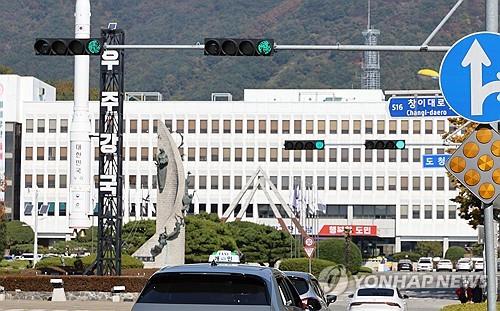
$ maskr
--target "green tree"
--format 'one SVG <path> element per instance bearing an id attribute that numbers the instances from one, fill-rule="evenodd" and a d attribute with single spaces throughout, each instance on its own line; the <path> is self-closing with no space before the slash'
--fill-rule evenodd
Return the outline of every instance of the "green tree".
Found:
<path id="1" fill-rule="evenodd" d="M 6 223 L 6 229 L 7 245 L 9 248 L 14 245 L 21 244 L 26 244 L 33 243 L 34 237 L 34 233 L 30 226 L 21 221 L 13 220 L 15 221 L 10 221 Z"/>
<path id="2" fill-rule="evenodd" d="M 122 230 L 123 244 L 123 251 L 127 254 L 131 255 L 151 237 L 155 234 L 156 230 L 156 220 L 139 220 L 137 221 L 132 221 L 124 225 Z"/>
<path id="3" fill-rule="evenodd" d="M 283 271 L 294 271 L 309 272 L 309 258 L 290 258 L 284 259 L 280 262 L 279 269 Z M 314 258 L 311 261 L 311 270 L 312 274 L 318 277 L 321 272 L 325 269 L 336 265 L 337 264 L 331 261 Z"/>
<path id="4" fill-rule="evenodd" d="M 244 260 L 247 262 L 256 262 L 261 264 L 268 263 L 271 267 L 279 260 L 290 255 L 290 244 L 291 236 L 287 233 L 266 225 L 257 224 L 250 222 L 240 222 L 231 222 L 227 224 L 231 230 L 239 251 L 244 254 Z"/>
<path id="5" fill-rule="evenodd" d="M 53 81 L 50 81 L 49 84 L 50 84 L 56 88 L 56 98 L 57 100 L 66 101 L 64 100 L 70 101 L 74 99 L 74 88 L 73 81 L 69 80 L 57 80 Z M 96 88 L 90 88 L 89 91 L 89 99 L 92 100 L 98 100 L 99 98 L 99 90 Z"/>
<path id="6" fill-rule="evenodd" d="M 0 262 L 3 258 L 3 255 L 5 251 L 7 244 L 6 230 L 6 226 L 4 216 L 4 203 L 0 201 Z"/>
<path id="7" fill-rule="evenodd" d="M 441 257 L 443 253 L 443 248 L 441 242 L 435 241 L 418 241 L 416 245 L 415 251 L 423 256 L 434 257 Z"/>
<path id="8" fill-rule="evenodd" d="M 349 255 L 346 259 L 347 244 L 345 239 L 335 238 L 328 239 L 319 241 L 320 255 L 320 259 L 328 260 L 339 264 L 343 264 L 349 271 L 353 272 L 357 272 L 361 266 L 362 261 L 362 257 L 361 252 L 357 245 L 352 242 L 353 241 L 349 242 Z"/>
<path id="9" fill-rule="evenodd" d="M 14 72 L 15 71 L 11 68 L 4 65 L 0 64 L 0 74 L 13 74 Z"/>
<path id="10" fill-rule="evenodd" d="M 464 248 L 457 246 L 452 246 L 446 251 L 445 258 L 450 260 L 453 262 L 455 262 L 464 257 L 466 251 Z"/>
<path id="11" fill-rule="evenodd" d="M 208 262 L 209 255 L 215 251 L 222 250 L 236 250 L 236 243 L 227 225 L 220 222 L 216 216 L 208 216 L 202 212 L 202 214 L 189 216 L 185 217 L 186 225 L 186 263 Z"/>

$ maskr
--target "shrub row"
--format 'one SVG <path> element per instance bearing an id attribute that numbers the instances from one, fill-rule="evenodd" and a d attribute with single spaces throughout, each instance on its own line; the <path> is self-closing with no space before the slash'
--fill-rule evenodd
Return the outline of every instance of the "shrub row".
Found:
<path id="1" fill-rule="evenodd" d="M 24 291 L 34 291 L 49 292 L 53 289 L 49 279 L 58 278 L 63 279 L 65 291 L 89 291 L 110 292 L 113 286 L 125 286 L 127 292 L 140 292 L 149 278 L 141 276 L 136 277 L 128 276 L 121 276 L 117 277 L 113 276 L 26 276 L 22 275 L 12 276 L 6 275 L 8 276 L 0 276 L 0 286 L 4 286 L 6 291 L 13 291 L 17 289 Z"/>
<path id="2" fill-rule="evenodd" d="M 278 267 L 282 271 L 294 271 L 309 272 L 309 258 L 293 258 L 291 259 L 283 259 Z M 311 263 L 312 267 L 312 274 L 318 277 L 322 270 L 328 267 L 337 265 L 334 262 L 326 260 L 318 259 L 314 258 Z"/>

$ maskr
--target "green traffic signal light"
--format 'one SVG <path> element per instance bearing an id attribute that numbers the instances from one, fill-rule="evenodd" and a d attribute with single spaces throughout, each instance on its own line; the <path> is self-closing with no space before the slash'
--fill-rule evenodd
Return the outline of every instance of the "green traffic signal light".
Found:
<path id="1" fill-rule="evenodd" d="M 325 146 L 324 140 L 319 140 L 315 142 L 315 149 L 319 150 L 323 150 Z"/>
<path id="2" fill-rule="evenodd" d="M 257 46 L 257 50 L 258 54 L 266 56 L 271 54 L 273 47 L 270 41 L 268 40 L 263 40 L 259 42 Z"/>
<path id="3" fill-rule="evenodd" d="M 395 144 L 396 148 L 397 149 L 401 149 L 399 150 L 405 149 L 405 147 L 406 145 L 404 140 L 398 140 L 398 142 L 397 140 Z"/>
<path id="4" fill-rule="evenodd" d="M 87 51 L 91 54 L 95 55 L 100 54 L 102 46 L 100 41 L 96 39 L 91 39 L 93 40 L 88 41 L 87 46 Z"/>

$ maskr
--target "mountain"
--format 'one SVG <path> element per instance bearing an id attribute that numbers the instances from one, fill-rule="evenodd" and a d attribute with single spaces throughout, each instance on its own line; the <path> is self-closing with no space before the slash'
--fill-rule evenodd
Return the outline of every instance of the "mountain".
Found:
<path id="1" fill-rule="evenodd" d="M 277 44 L 364 44 L 364 39 L 361 33 L 367 26 L 367 0 L 258 0 L 91 0 L 92 14 L 92 36 L 99 36 L 99 29 L 114 21 L 126 32 L 126 44 L 193 44 L 207 37 L 267 37 L 275 39 Z M 231 92 L 235 99 L 242 99 L 243 88 L 359 88 L 362 56 L 361 52 L 330 52 L 280 51 L 272 57 L 204 57 L 201 51 L 175 51 L 127 50 L 125 59 L 126 77 L 125 87 L 127 91 L 161 91 L 165 99 L 186 100 L 207 100 L 212 92 Z M 71 57 L 46 57 L 34 55 L 33 44 L 36 37 L 70 37 L 74 35 L 74 0 L 29 0 L 5 1 L 0 2 L 0 64 L 13 68 L 17 74 L 34 76 L 47 81 L 73 79 L 73 61 Z M 456 0 L 372 0 L 371 25 L 380 30 L 379 44 L 420 45 L 454 4 Z M 415 76 L 418 69 L 425 67 L 439 69 L 443 53 L 406 53 L 384 52 L 380 54 L 382 89 L 407 89 L 438 88 L 436 81 L 421 81 Z M 431 45 L 450 45 L 464 35 L 484 29 L 484 0 L 471 0 L 464 3 L 431 42 Z M 94 57 L 91 63 L 92 86 L 98 86 L 98 61 Z"/>

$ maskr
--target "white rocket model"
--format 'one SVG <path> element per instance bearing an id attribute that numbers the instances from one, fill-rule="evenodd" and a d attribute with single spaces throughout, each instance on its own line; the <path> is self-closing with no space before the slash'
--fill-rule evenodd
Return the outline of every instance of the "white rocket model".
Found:
<path id="1" fill-rule="evenodd" d="M 74 98 L 73 117 L 71 125 L 70 138 L 70 180 L 69 221 L 69 227 L 75 229 L 81 229 L 90 227 L 90 222 L 88 215 L 91 209 L 90 205 L 91 181 L 91 148 L 89 136 L 91 132 L 89 116 L 89 56 L 83 55 L 74 56 L 75 60 L 74 67 Z M 75 23 L 75 38 L 80 39 L 90 38 L 90 0 L 76 0 Z"/>

